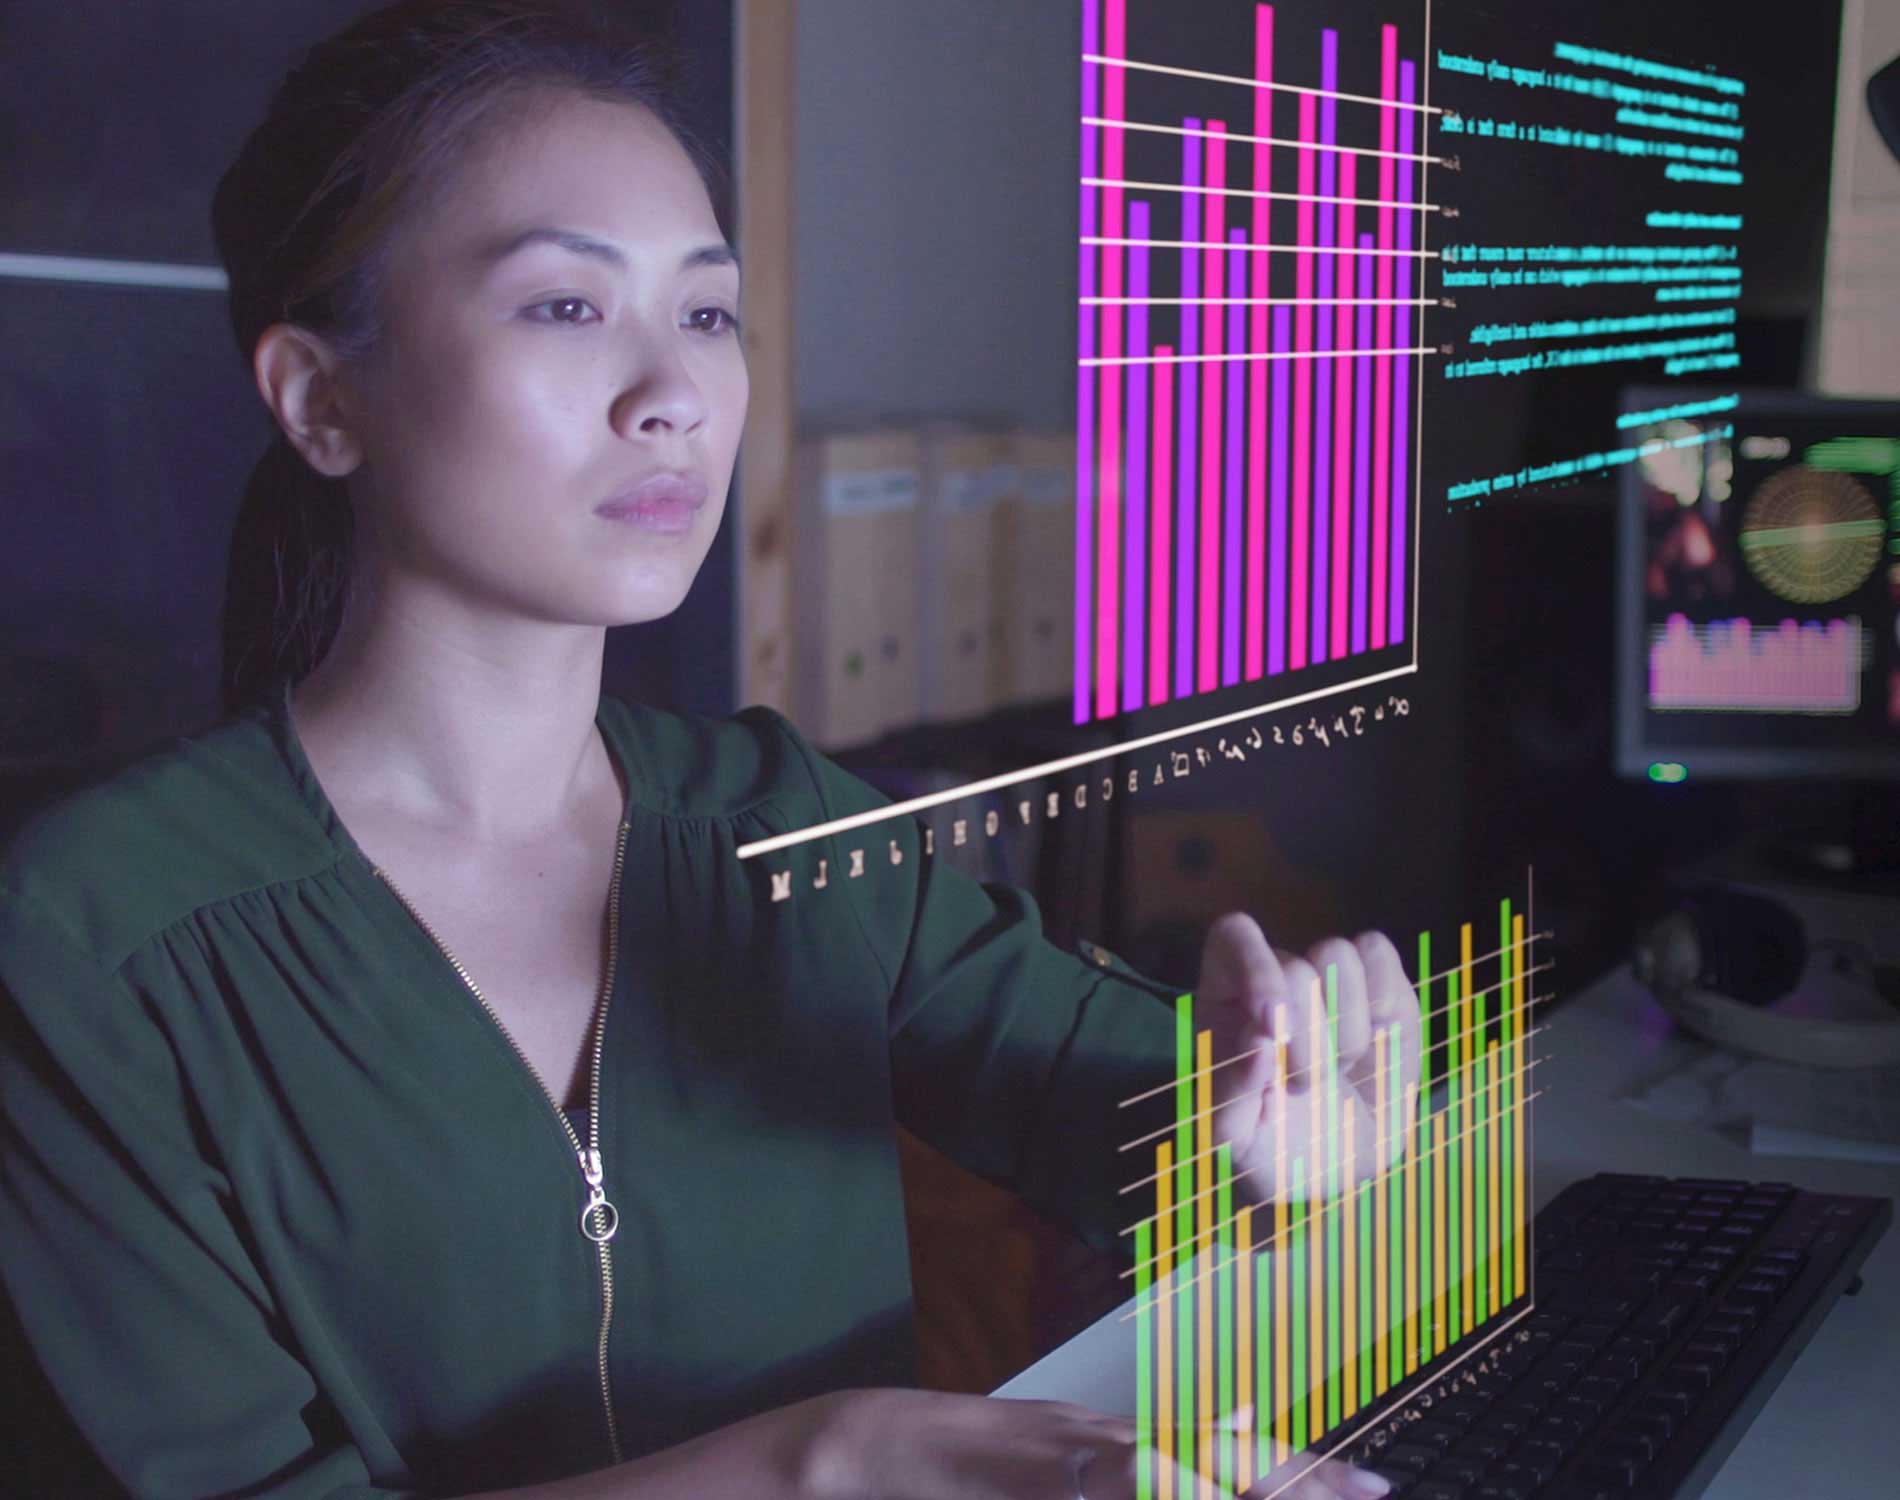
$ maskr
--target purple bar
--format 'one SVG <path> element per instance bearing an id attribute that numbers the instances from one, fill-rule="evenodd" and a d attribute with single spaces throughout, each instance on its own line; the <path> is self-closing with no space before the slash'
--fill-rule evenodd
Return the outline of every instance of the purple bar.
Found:
<path id="1" fill-rule="evenodd" d="M 1350 632 L 1350 649 L 1355 655 L 1366 650 L 1368 617 L 1367 606 L 1369 540 L 1369 501 L 1371 462 L 1371 389 L 1373 356 L 1363 352 L 1355 356 L 1354 443 L 1355 462 Z M 1359 237 L 1357 311 L 1356 346 L 1362 352 L 1372 348 L 1372 311 L 1369 300 L 1373 294 L 1373 234 L 1363 232 Z"/>
<path id="2" fill-rule="evenodd" d="M 1242 437 L 1245 419 L 1243 365 L 1236 363 L 1226 384 L 1223 601 L 1221 686 L 1235 686 L 1241 679 L 1242 534 Z M 1236 300 L 1247 296 L 1249 254 L 1244 248 L 1249 238 L 1244 230 L 1229 230 L 1230 249 L 1226 276 L 1228 295 Z M 1245 353 L 1245 308 L 1237 301 L 1229 306 L 1226 349 L 1229 353 Z"/>
<path id="3" fill-rule="evenodd" d="M 1145 362 L 1129 366 L 1126 442 L 1127 474 L 1124 488 L 1125 510 L 1126 566 L 1124 570 L 1123 711 L 1139 708 L 1143 702 L 1146 626 L 1146 526 L 1150 367 Z M 1136 300 L 1129 304 L 1128 354 L 1139 361 L 1150 354 L 1147 305 L 1139 299 L 1149 296 L 1149 250 L 1139 243 L 1131 248 L 1129 295 Z M 1129 206 L 1129 238 L 1140 242 L 1149 238 L 1151 223 L 1150 204 L 1133 200 Z"/>
<path id="4" fill-rule="evenodd" d="M 1095 368 L 1077 364 L 1077 439 L 1073 723 L 1086 723 L 1091 715 L 1093 604 L 1094 538 Z M 1100 65 L 1082 64 L 1082 110 L 1085 117 L 1100 117 Z M 1083 0 L 1083 54 L 1100 54 L 1100 0 Z M 1079 305 L 1079 359 L 1086 360 L 1095 356 L 1096 309 L 1084 299 Z M 1079 282 L 1081 299 L 1096 295 L 1097 247 L 1084 243 L 1080 247 Z M 1084 126 L 1081 145 L 1081 176 L 1086 179 L 1100 175 L 1097 127 Z M 1085 241 L 1097 233 L 1096 190 L 1084 185 L 1080 197 L 1081 238 Z"/>
<path id="5" fill-rule="evenodd" d="M 1182 249 L 1182 299 L 1179 351 L 1184 360 L 1179 367 L 1180 418 L 1177 428 L 1177 469 L 1176 582 L 1175 696 L 1182 699 L 1194 694 L 1194 601 L 1197 499 L 1196 481 L 1199 470 L 1198 414 L 1199 400 L 1198 365 L 1186 359 L 1199 353 L 1200 310 L 1195 301 L 1200 291 L 1200 252 Z M 1202 184 L 1201 138 L 1197 133 L 1183 136 L 1183 184 L 1191 190 Z M 1182 197 L 1182 241 L 1197 241 L 1201 233 L 1201 193 L 1187 190 Z M 1188 117 L 1182 124 L 1191 132 L 1201 130 L 1202 120 Z"/>
<path id="6" fill-rule="evenodd" d="M 1284 602 L 1287 596 L 1287 531 L 1289 443 L 1288 438 L 1288 411 L 1292 361 L 1282 358 L 1269 361 L 1271 382 L 1271 442 L 1268 609 L 1269 628 L 1267 672 L 1271 675 L 1286 671 L 1286 620 Z M 1283 354 L 1291 349 L 1289 307 L 1281 305 L 1272 308 L 1272 353 Z"/>
<path id="7" fill-rule="evenodd" d="M 1392 395 L 1393 451 L 1390 472 L 1390 607 L 1387 636 L 1389 645 L 1404 640 L 1408 511 L 1407 504 L 1410 355 L 1396 355 Z M 1398 163 L 1396 200 L 1402 204 L 1414 202 L 1414 163 L 1403 157 Z M 1409 109 L 1398 112 L 1398 150 L 1409 155 L 1414 149 L 1415 111 Z M 1402 252 L 1412 249 L 1413 214 L 1402 208 L 1396 211 L 1396 248 Z M 1411 256 L 1401 253 L 1397 258 L 1396 297 L 1402 302 L 1409 298 L 1412 282 Z M 1393 321 L 1395 329 L 1404 329 L 1406 336 L 1395 341 L 1402 348 L 1418 343 L 1419 318 L 1414 310 L 1405 308 L 1406 316 Z M 1416 80 L 1414 63 L 1401 60 L 1399 67 L 1399 99 L 1406 104 L 1414 101 Z"/>
<path id="8" fill-rule="evenodd" d="M 1316 479 L 1313 491 L 1311 621 L 1309 639 L 1309 663 L 1318 664 L 1327 661 L 1329 556 L 1331 506 L 1332 408 L 1334 373 L 1330 359 L 1317 360 L 1314 454 Z M 1330 96 L 1337 87 L 1337 31 L 1322 29 L 1321 87 L 1319 140 L 1326 145 L 1336 144 L 1336 100 Z M 1335 275 L 1342 257 L 1331 253 L 1318 255 L 1318 350 L 1325 354 L 1333 347 Z M 1337 246 L 1338 207 L 1323 201 L 1319 206 L 1318 242 L 1321 247 Z M 1337 155 L 1323 150 L 1319 155 L 1319 194 L 1329 198 L 1337 195 Z"/>

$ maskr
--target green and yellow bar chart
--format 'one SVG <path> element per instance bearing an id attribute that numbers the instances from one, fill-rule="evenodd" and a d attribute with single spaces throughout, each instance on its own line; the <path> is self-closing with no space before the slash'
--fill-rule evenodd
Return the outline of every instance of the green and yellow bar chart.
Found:
<path id="1" fill-rule="evenodd" d="M 1211 1030 L 1195 1030 L 1191 994 L 1178 997 L 1173 1130 L 1137 1147 L 1145 1174 L 1130 1193 L 1152 1191 L 1152 1210 L 1132 1224 L 1135 1325 L 1139 1500 L 1206 1500 L 1253 1485 L 1303 1453 L 1323 1456 L 1504 1326 L 1528 1304 L 1532 1204 L 1526 1132 L 1530 1087 L 1529 1017 L 1536 936 L 1508 899 L 1499 904 L 1495 948 L 1466 922 L 1447 946 L 1418 935 L 1416 980 L 1421 1020 L 1419 1078 L 1405 1083 L 1397 1025 L 1373 1030 L 1370 1060 L 1340 1067 L 1338 974 L 1332 967 L 1304 998 L 1312 1067 L 1289 1074 L 1290 1017 L 1282 1004 L 1272 1020 L 1271 1191 L 1236 1181 L 1231 1148 L 1210 1138 L 1220 1088 Z"/>

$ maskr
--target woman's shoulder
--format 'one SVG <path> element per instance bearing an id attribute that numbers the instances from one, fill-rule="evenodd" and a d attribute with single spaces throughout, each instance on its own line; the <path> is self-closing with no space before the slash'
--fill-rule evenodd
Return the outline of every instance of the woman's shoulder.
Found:
<path id="1" fill-rule="evenodd" d="M 603 694 L 601 724 L 615 739 L 632 780 L 632 800 L 652 811 L 678 818 L 732 818 L 769 806 L 802 813 L 817 805 L 816 775 L 822 758 L 782 712 L 758 703 L 725 717 L 670 711 Z"/>
<path id="2" fill-rule="evenodd" d="M 308 815 L 262 714 L 237 714 L 196 735 L 173 738 L 33 811 L 0 849 L 0 918 L 54 922 L 109 969 L 153 934 L 209 902 L 333 864 L 338 852 Z"/>

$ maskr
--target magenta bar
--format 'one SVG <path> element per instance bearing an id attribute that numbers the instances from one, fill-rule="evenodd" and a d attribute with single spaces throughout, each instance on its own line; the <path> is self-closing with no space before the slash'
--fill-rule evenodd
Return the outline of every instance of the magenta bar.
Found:
<path id="1" fill-rule="evenodd" d="M 1393 358 L 1382 352 L 1375 361 L 1370 611 L 1370 648 L 1384 647 L 1387 614 L 1388 516 L 1390 453 L 1390 413 Z M 1378 241 L 1381 252 L 1377 267 L 1376 348 L 1382 351 L 1393 348 L 1392 277 L 1394 162 L 1392 155 L 1381 155 L 1379 173 Z M 1396 27 L 1388 24 L 1381 27 L 1381 100 L 1396 98 Z M 1380 150 L 1389 153 L 1395 151 L 1395 108 L 1383 103 L 1380 110 Z"/>
<path id="2" fill-rule="evenodd" d="M 1248 474 L 1245 669 L 1247 681 L 1259 680 L 1263 672 L 1263 636 L 1265 612 L 1264 546 L 1266 498 L 1266 455 L 1263 435 L 1266 430 L 1268 361 L 1256 358 L 1248 362 Z M 1252 282 L 1255 301 L 1250 310 L 1249 349 L 1257 355 L 1268 346 L 1267 298 L 1271 284 L 1269 253 L 1262 248 L 1254 253 Z M 1261 191 L 1271 187 L 1270 147 L 1260 143 L 1272 136 L 1271 88 L 1255 89 L 1253 186 Z M 1268 4 L 1256 4 L 1255 79 L 1270 82 L 1273 70 L 1273 7 Z M 1271 243 L 1269 199 L 1252 199 L 1252 241 L 1261 248 Z"/>
<path id="3" fill-rule="evenodd" d="M 1199 462 L 1198 423 L 1200 257 L 1188 248 L 1181 252 L 1180 375 L 1180 411 L 1177 485 L 1176 572 L 1175 697 L 1184 699 L 1193 693 L 1194 568 L 1197 510 L 1196 499 Z M 1200 187 L 1203 181 L 1202 121 L 1194 117 L 1183 120 L 1183 181 L 1188 190 L 1182 196 L 1181 240 L 1192 244 L 1200 238 Z"/>
<path id="4" fill-rule="evenodd" d="M 1289 390 L 1292 383 L 1290 366 L 1294 361 L 1284 358 L 1270 359 L 1272 388 L 1271 482 L 1271 546 L 1270 579 L 1271 598 L 1277 603 L 1285 597 L 1289 446 L 1288 442 Z M 1291 348 L 1289 309 L 1283 304 L 1273 308 L 1273 332 L 1272 353 L 1284 356 Z M 1276 607 L 1273 618 L 1278 620 L 1279 612 Z"/>
<path id="5" fill-rule="evenodd" d="M 1224 509 L 1224 543 L 1222 549 L 1222 649 L 1221 686 L 1234 686 L 1241 680 L 1240 630 L 1242 601 L 1241 570 L 1243 554 L 1242 512 L 1243 402 L 1245 391 L 1238 364 L 1226 384 L 1226 439 Z M 1230 297 L 1238 299 L 1248 296 L 1247 239 L 1245 231 L 1233 228 L 1228 234 L 1229 245 L 1227 280 Z M 1228 308 L 1227 340 L 1230 352 L 1247 353 L 1243 304 L 1237 299 Z"/>
<path id="6" fill-rule="evenodd" d="M 1371 353 L 1373 330 L 1371 299 L 1373 283 L 1373 233 L 1367 232 L 1358 236 L 1357 299 L 1357 354 L 1354 359 L 1354 487 L 1351 622 L 1351 650 L 1356 656 L 1367 648 L 1367 584 L 1369 501 L 1371 470 L 1371 393 L 1375 360 Z"/>
<path id="7" fill-rule="evenodd" d="M 1127 712 L 1141 707 L 1145 657 L 1147 453 L 1149 425 L 1149 309 L 1144 300 L 1149 294 L 1149 250 L 1145 242 L 1151 234 L 1151 208 L 1146 201 L 1131 201 L 1128 209 L 1129 237 L 1137 243 L 1130 248 L 1129 296 L 1134 299 L 1129 308 L 1128 350 L 1138 362 L 1129 366 L 1125 529 L 1126 547 L 1126 602 L 1124 613 L 1122 708 Z"/>
<path id="8" fill-rule="evenodd" d="M 1335 361 L 1321 357 L 1316 366 L 1315 465 L 1312 516 L 1312 591 L 1309 646 L 1312 663 L 1328 661 L 1329 498 L 1332 494 L 1331 467 L 1332 399 Z M 1337 90 L 1337 31 L 1323 28 L 1321 35 L 1321 90 L 1319 131 L 1321 146 L 1331 146 L 1337 141 L 1336 100 L 1330 95 Z M 1319 314 L 1317 321 L 1318 348 L 1323 356 L 1333 349 L 1333 319 L 1326 314 L 1335 294 L 1335 281 L 1342 257 L 1331 252 L 1317 255 Z M 1322 249 L 1337 246 L 1338 206 L 1324 200 L 1318 206 L 1319 242 Z M 1319 164 L 1319 192 L 1322 200 L 1337 196 L 1337 153 L 1322 149 Z"/>
<path id="9" fill-rule="evenodd" d="M 1077 431 L 1073 721 L 1079 725 L 1090 719 L 1090 643 L 1093 620 L 1094 395 L 1096 380 L 1093 366 L 1077 363 Z M 1080 225 L 1079 284 L 1082 299 L 1096 296 L 1097 248 L 1086 242 L 1097 234 L 1097 190 L 1086 185 L 1086 180 L 1099 175 L 1097 127 L 1083 126 L 1081 145 Z M 1086 299 L 1078 305 L 1079 361 L 1095 358 L 1095 309 Z M 1083 0 L 1083 54 L 1100 55 L 1100 0 Z M 1100 65 L 1086 62 L 1082 66 L 1082 109 L 1086 117 L 1099 116 Z"/>
<path id="10" fill-rule="evenodd" d="M 1122 479 L 1122 365 L 1110 362 L 1101 366 L 1096 631 L 1096 717 L 1106 719 L 1115 715 L 1119 652 Z M 1104 56 L 1118 58 L 1126 55 L 1126 0 L 1106 0 Z M 1102 307 L 1101 357 L 1110 361 L 1121 358 L 1125 310 L 1113 300 Z M 1125 117 L 1126 69 L 1110 66 L 1104 70 L 1104 119 L 1118 121 Z M 1104 178 L 1116 182 L 1124 177 L 1125 132 L 1111 125 L 1104 128 Z M 1113 244 L 1103 247 L 1103 298 L 1116 299 L 1123 297 L 1123 250 Z M 1123 188 L 1104 188 L 1103 237 L 1124 238 Z"/>
<path id="11" fill-rule="evenodd" d="M 1168 626 L 1170 595 L 1171 541 L 1171 465 L 1173 454 L 1174 349 L 1163 344 L 1155 349 L 1154 384 L 1154 439 L 1152 447 L 1152 521 L 1149 665 L 1149 705 L 1159 704 L 1168 700 Z"/>
<path id="12" fill-rule="evenodd" d="M 1411 517 L 1408 503 L 1409 451 L 1410 386 L 1412 355 L 1396 356 L 1391 481 L 1391 560 L 1388 644 L 1400 644 L 1405 638 L 1407 543 Z M 1403 205 L 1414 204 L 1414 165 L 1407 157 L 1414 151 L 1416 111 L 1409 109 L 1399 110 L 1399 150 L 1403 155 L 1398 168 L 1397 200 Z M 1408 206 L 1397 211 L 1397 296 L 1402 303 L 1410 300 L 1412 284 L 1412 255 L 1414 211 Z M 1402 347 L 1417 347 L 1422 310 L 1407 308 L 1398 325 L 1403 331 L 1397 341 Z M 1413 61 L 1401 61 L 1399 68 L 1399 97 L 1402 103 L 1412 104 L 1416 98 L 1416 70 Z"/>
<path id="13" fill-rule="evenodd" d="M 1222 252 L 1226 229 L 1226 126 L 1222 120 L 1207 121 L 1206 188 L 1204 208 L 1204 263 L 1203 340 L 1206 362 L 1202 389 L 1198 623 L 1196 646 L 1196 691 L 1207 692 L 1217 687 L 1218 569 L 1220 533 L 1222 402 L 1226 372 L 1220 299 L 1225 295 Z"/>
<path id="14" fill-rule="evenodd" d="M 1351 289 L 1357 255 L 1343 254 L 1335 258 L 1340 263 L 1340 299 L 1337 309 L 1335 348 L 1334 419 L 1332 553 L 1330 656 L 1334 661 L 1347 654 L 1348 556 L 1352 413 L 1352 360 L 1344 355 L 1353 348 Z M 1349 150 L 1340 153 L 1340 199 L 1349 200 L 1355 196 L 1357 156 Z M 1338 242 L 1343 249 L 1354 245 L 1354 210 L 1349 201 L 1339 204 Z"/>
<path id="15" fill-rule="evenodd" d="M 1311 387 L 1313 383 L 1313 360 L 1302 357 L 1295 361 L 1293 409 L 1292 542 L 1289 615 L 1288 668 L 1294 671 L 1306 665 L 1306 574 L 1308 550 L 1308 520 L 1311 501 Z M 1298 151 L 1296 224 L 1295 351 L 1303 356 L 1312 350 L 1313 244 L 1315 174 L 1316 104 L 1313 94 L 1301 94 L 1298 106 Z"/>

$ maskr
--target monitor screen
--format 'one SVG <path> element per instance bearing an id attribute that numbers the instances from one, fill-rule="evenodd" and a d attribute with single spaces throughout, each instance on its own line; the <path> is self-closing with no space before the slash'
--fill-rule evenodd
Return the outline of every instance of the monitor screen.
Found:
<path id="1" fill-rule="evenodd" d="M 1632 388 L 1623 392 L 1618 438 L 1637 455 L 1620 470 L 1618 569 L 1617 771 L 1624 776 L 1671 782 L 1701 777 L 1900 779 L 1900 402 L 1831 399 L 1784 391 L 1671 388 Z"/>

